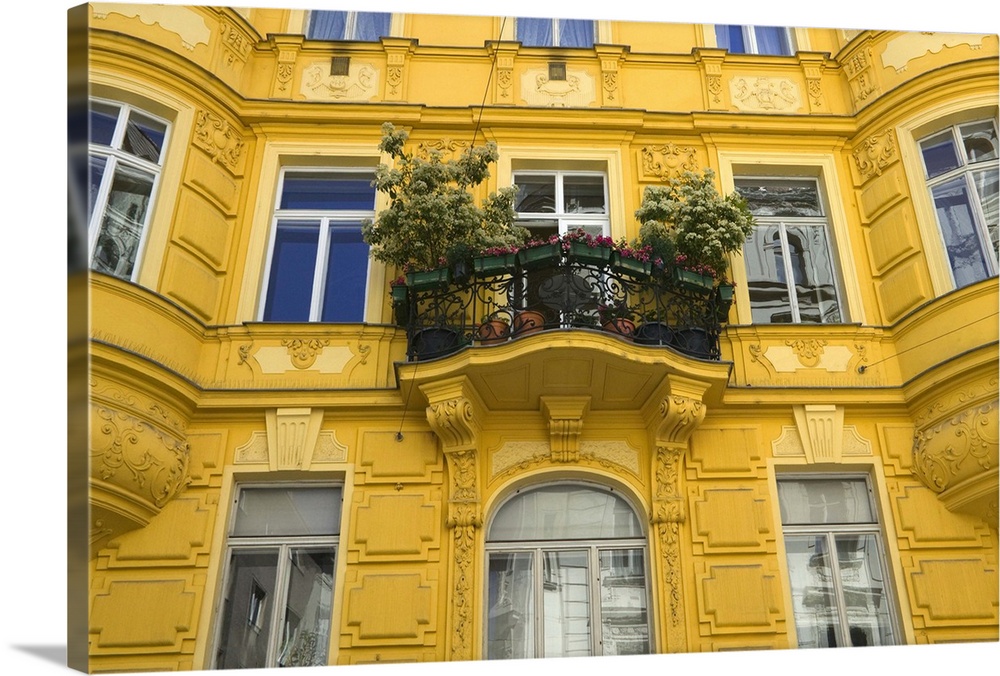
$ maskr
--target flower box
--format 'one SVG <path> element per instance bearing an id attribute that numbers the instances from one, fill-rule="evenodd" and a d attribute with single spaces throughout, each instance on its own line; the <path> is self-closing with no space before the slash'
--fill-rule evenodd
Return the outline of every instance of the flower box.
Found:
<path id="1" fill-rule="evenodd" d="M 474 266 L 476 274 L 482 276 L 498 275 L 512 272 L 518 256 L 514 253 L 499 255 L 491 255 L 479 257 L 474 259 Z"/>
<path id="2" fill-rule="evenodd" d="M 584 242 L 576 241 L 570 241 L 568 255 L 569 259 L 577 263 L 592 264 L 601 266 L 606 265 L 612 252 L 611 248 L 606 246 L 591 246 Z"/>
<path id="3" fill-rule="evenodd" d="M 693 271 L 675 267 L 673 270 L 673 278 L 680 287 L 693 291 L 707 294 L 712 291 L 714 284 L 714 278 L 710 276 L 701 274 Z"/>
<path id="4" fill-rule="evenodd" d="M 449 268 L 438 268 L 433 270 L 407 273 L 407 285 L 413 290 L 418 291 L 439 288 L 445 286 L 449 283 Z"/>
<path id="5" fill-rule="evenodd" d="M 394 305 L 402 304 L 406 303 L 408 296 L 408 287 L 402 284 L 395 284 L 391 286 L 391 298 Z"/>
<path id="6" fill-rule="evenodd" d="M 519 251 L 517 255 L 520 266 L 525 270 L 529 270 L 547 267 L 557 266 L 561 260 L 562 252 L 561 243 L 553 243 L 527 248 Z"/>
<path id="7" fill-rule="evenodd" d="M 641 278 L 648 277 L 651 271 L 651 263 L 638 260 L 630 257 L 622 256 L 620 252 L 614 252 L 611 258 L 611 267 L 613 271 L 636 278 Z"/>

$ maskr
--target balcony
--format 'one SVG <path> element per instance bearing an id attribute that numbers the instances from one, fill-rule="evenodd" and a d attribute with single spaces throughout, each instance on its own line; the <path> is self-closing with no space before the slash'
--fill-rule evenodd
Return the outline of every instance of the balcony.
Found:
<path id="1" fill-rule="evenodd" d="M 523 249 L 516 253 L 481 257 L 446 268 L 407 275 L 406 282 L 392 287 L 396 324 L 406 328 L 408 338 L 407 361 L 423 361 L 448 355 L 466 347 L 489 347 L 548 331 L 575 329 L 609 332 L 630 343 L 671 349 L 698 359 L 719 360 L 719 329 L 727 317 L 732 301 L 732 287 L 678 268 L 656 269 L 649 263 L 626 257 L 609 247 L 564 242 Z"/>

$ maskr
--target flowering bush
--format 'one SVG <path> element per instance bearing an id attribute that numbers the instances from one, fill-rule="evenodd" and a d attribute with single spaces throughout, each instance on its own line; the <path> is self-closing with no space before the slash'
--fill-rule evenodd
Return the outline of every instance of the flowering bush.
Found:
<path id="1" fill-rule="evenodd" d="M 747 236 L 751 234 L 754 221 L 746 202 L 736 193 L 723 197 L 714 186 L 714 171 L 707 169 L 700 175 L 693 172 L 685 172 L 662 186 L 650 186 L 645 189 L 641 206 L 635 213 L 642 224 L 639 239 L 656 247 L 654 239 L 667 255 L 662 257 L 665 262 L 671 260 L 670 243 L 678 256 L 683 256 L 686 270 L 699 265 L 706 266 L 719 274 L 724 273 L 727 267 L 729 254 L 740 250 Z"/>
<path id="2" fill-rule="evenodd" d="M 615 244 L 615 249 L 621 257 L 633 259 L 644 263 L 652 261 L 653 253 L 653 247 L 647 244 L 643 245 L 638 243 L 630 244 L 623 239 Z"/>
<path id="3" fill-rule="evenodd" d="M 676 267 L 703 275 L 715 278 L 720 276 L 715 267 L 702 263 L 693 262 L 684 254 L 677 254 L 674 260 L 674 264 Z"/>

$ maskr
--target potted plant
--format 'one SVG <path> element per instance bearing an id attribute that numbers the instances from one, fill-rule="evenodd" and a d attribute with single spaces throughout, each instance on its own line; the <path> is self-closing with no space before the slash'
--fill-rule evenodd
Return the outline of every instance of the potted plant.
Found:
<path id="1" fill-rule="evenodd" d="M 510 328 L 509 321 L 506 315 L 498 311 L 484 316 L 476 331 L 476 337 L 479 342 L 484 345 L 495 344 L 504 342 L 509 338 L 510 332 Z"/>
<path id="2" fill-rule="evenodd" d="M 637 244 L 631 245 L 622 240 L 616 246 L 610 257 L 611 270 L 638 279 L 643 279 L 651 273 L 651 262 L 652 246 Z"/>
<path id="3" fill-rule="evenodd" d="M 598 313 L 602 326 L 605 331 L 619 334 L 630 338 L 635 332 L 635 324 L 631 318 L 631 310 L 623 299 L 607 304 L 598 305 Z"/>
<path id="4" fill-rule="evenodd" d="M 526 242 L 524 246 L 518 250 L 517 257 L 520 267 L 526 271 L 559 265 L 563 254 L 563 242 L 558 234 L 554 234 L 546 239 L 532 239 Z"/>
<path id="5" fill-rule="evenodd" d="M 604 235 L 592 235 L 581 228 L 577 228 L 568 232 L 561 239 L 566 244 L 564 248 L 570 260 L 580 263 L 602 266 L 608 263 L 614 244 L 612 239 Z"/>
<path id="6" fill-rule="evenodd" d="M 514 271 L 519 247 L 512 245 L 506 246 L 494 246 L 485 248 L 473 260 L 474 269 L 476 274 L 482 276 L 509 274 Z"/>

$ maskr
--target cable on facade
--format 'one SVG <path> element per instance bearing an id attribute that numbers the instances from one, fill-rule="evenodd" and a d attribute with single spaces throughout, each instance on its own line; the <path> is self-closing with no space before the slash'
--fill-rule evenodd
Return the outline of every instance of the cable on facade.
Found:
<path id="1" fill-rule="evenodd" d="M 934 341 L 956 332 L 963 330 L 982 320 L 997 316 L 997 311 L 976 320 L 941 333 L 933 338 L 895 353 L 893 356 L 884 358 L 869 364 L 862 364 L 857 367 L 858 374 L 865 374 L 869 367 L 885 362 L 909 351 L 923 347 Z"/>

